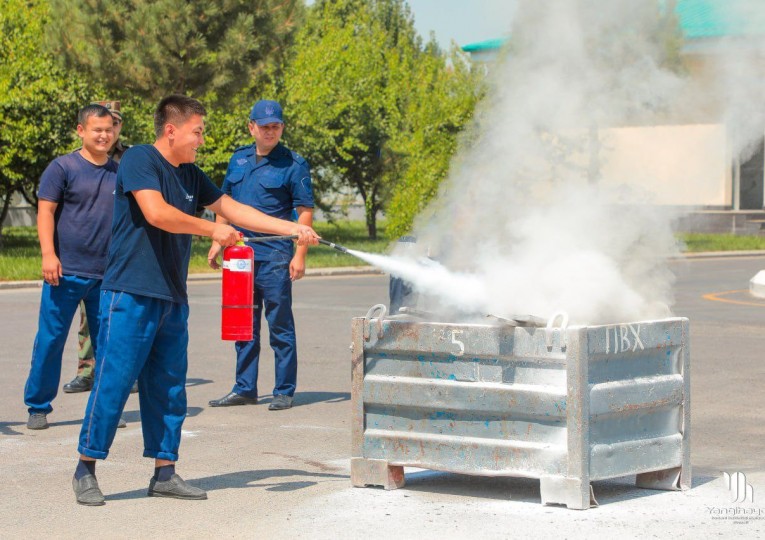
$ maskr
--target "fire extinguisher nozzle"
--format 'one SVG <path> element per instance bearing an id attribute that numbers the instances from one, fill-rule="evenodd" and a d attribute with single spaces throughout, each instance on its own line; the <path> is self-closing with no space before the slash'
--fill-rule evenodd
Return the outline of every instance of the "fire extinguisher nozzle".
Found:
<path id="1" fill-rule="evenodd" d="M 319 243 L 330 247 L 338 251 L 345 253 L 349 253 L 347 248 L 346 248 L 342 246 L 328 241 L 323 239 L 319 239 L 318 241 Z"/>

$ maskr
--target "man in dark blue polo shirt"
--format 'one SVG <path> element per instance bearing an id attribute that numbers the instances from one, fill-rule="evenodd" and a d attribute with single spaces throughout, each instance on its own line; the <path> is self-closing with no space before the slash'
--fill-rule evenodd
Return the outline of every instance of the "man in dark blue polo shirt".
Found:
<path id="1" fill-rule="evenodd" d="M 292 282 L 304 276 L 307 247 L 298 247 L 293 255 L 292 243 L 288 241 L 251 242 L 255 259 L 255 285 L 253 341 L 236 341 L 237 360 L 235 384 L 230 394 L 208 403 L 215 407 L 255 404 L 258 396 L 257 385 L 260 345 L 261 314 L 264 310 L 269 327 L 270 344 L 275 356 L 275 384 L 269 410 L 283 410 L 291 407 L 297 380 L 297 363 L 296 337 L 292 306 Z M 284 128 L 282 109 L 276 101 L 262 100 L 253 105 L 250 115 L 249 130 L 256 144 L 239 147 L 231 157 L 222 190 L 236 200 L 277 218 L 290 219 L 295 212 L 298 223 L 311 226 L 314 203 L 309 166 L 303 158 L 280 143 Z M 217 258 L 221 246 L 214 243 L 207 256 L 211 267 L 218 268 Z M 246 237 L 257 236 L 249 230 L 240 229 Z M 217 222 L 227 223 L 226 219 L 218 215 Z"/>
<path id="2" fill-rule="evenodd" d="M 77 132 L 82 141 L 82 148 L 53 160 L 43 173 L 40 180 L 37 224 L 42 256 L 43 285 L 37 333 L 33 349 L 30 373 L 25 386 L 24 399 L 29 411 L 28 429 L 48 429 L 47 415 L 53 410 L 51 403 L 56 396 L 61 373 L 62 355 L 69 329 L 78 305 L 83 299 L 88 316 L 93 322 L 91 331 L 95 337 L 98 333 L 99 292 L 106 263 L 110 235 L 117 165 L 107 154 L 113 142 L 112 114 L 104 106 L 93 104 L 79 110 Z"/>

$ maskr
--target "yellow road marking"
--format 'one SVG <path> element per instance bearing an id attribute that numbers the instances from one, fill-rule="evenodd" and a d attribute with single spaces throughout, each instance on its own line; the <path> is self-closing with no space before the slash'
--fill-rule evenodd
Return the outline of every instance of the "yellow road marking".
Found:
<path id="1" fill-rule="evenodd" d="M 744 305 L 760 307 L 765 307 L 765 301 L 758 303 L 727 299 L 720 296 L 733 294 L 738 293 L 748 293 L 748 290 L 744 289 L 742 290 L 735 290 L 712 293 L 706 294 L 702 298 L 706 300 L 715 301 L 740 305 Z"/>

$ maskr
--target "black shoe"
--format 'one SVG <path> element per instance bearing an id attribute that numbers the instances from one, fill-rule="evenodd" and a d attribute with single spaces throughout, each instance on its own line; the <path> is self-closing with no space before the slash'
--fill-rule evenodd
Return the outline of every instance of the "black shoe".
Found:
<path id="1" fill-rule="evenodd" d="M 257 398 L 249 398 L 233 392 L 232 392 L 222 398 L 209 401 L 209 405 L 213 407 L 222 407 L 242 405 L 249 405 L 257 403 Z"/>
<path id="2" fill-rule="evenodd" d="M 77 503 L 89 506 L 99 506 L 105 504 L 105 499 L 98 485 L 97 479 L 94 475 L 88 474 L 78 480 L 73 477 L 73 487 L 76 497 Z"/>
<path id="3" fill-rule="evenodd" d="M 173 474 L 169 480 L 162 482 L 158 481 L 154 478 L 151 479 L 148 491 L 148 496 L 166 497 L 191 500 L 207 500 L 207 493 L 203 489 L 192 486 L 186 482 L 178 474 Z"/>
<path id="4" fill-rule="evenodd" d="M 92 389 L 93 383 L 93 377 L 83 377 L 77 376 L 71 381 L 63 385 L 63 391 L 66 393 L 77 393 L 89 391 Z"/>
<path id="5" fill-rule="evenodd" d="M 268 408 L 270 410 L 282 410 L 291 408 L 293 399 L 291 396 L 285 395 L 276 395 L 273 399 Z"/>

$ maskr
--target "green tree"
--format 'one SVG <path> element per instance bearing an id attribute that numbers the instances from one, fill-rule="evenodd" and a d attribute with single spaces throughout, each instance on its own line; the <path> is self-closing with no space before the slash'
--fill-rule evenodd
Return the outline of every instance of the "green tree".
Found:
<path id="1" fill-rule="evenodd" d="M 252 139 L 247 128 L 248 116 L 252 103 L 249 102 L 227 108 L 220 107 L 208 108 L 208 114 L 206 118 L 205 143 L 200 149 L 196 163 L 220 186 L 222 182 L 230 159 L 234 149 L 241 145 L 252 144 Z M 245 95 L 245 99 L 255 102 L 258 98 L 251 98 Z"/>
<path id="2" fill-rule="evenodd" d="M 101 0 L 50 0 L 53 18 L 47 28 L 47 46 L 67 67 L 76 69 L 91 77 L 103 78 L 107 89 L 114 94 L 136 96 L 155 103 L 168 93 L 184 93 L 200 98 L 210 105 L 224 104 L 243 91 L 253 91 L 278 70 L 304 13 L 302 0 L 207 0 L 124 0 L 120 2 Z"/>
<path id="3" fill-rule="evenodd" d="M 424 110 L 434 105 L 430 101 L 442 99 L 444 95 L 434 94 L 413 91 L 424 82 L 417 80 L 423 76 L 430 80 L 451 69 L 438 49 L 432 44 L 425 48 L 415 30 L 411 13 L 403 0 L 319 0 L 310 10 L 305 24 L 298 34 L 293 56 L 285 69 L 282 92 L 288 116 L 289 140 L 311 162 L 320 206 L 325 206 L 330 195 L 339 191 L 354 191 L 364 200 L 367 231 L 371 239 L 377 236 L 377 215 L 389 200 L 395 186 L 413 162 L 407 154 L 417 150 L 409 140 L 420 135 L 415 130 L 439 129 L 425 121 Z M 413 111 L 423 111 L 422 119 L 411 118 Z"/>
<path id="4" fill-rule="evenodd" d="M 408 88 L 408 97 L 404 116 L 408 127 L 394 136 L 391 144 L 398 155 L 404 156 L 401 175 L 393 190 L 392 197 L 387 210 L 388 223 L 387 234 L 393 238 L 410 232 L 415 217 L 423 210 L 438 192 L 439 186 L 446 176 L 460 140 L 467 142 L 469 135 L 462 134 L 472 119 L 475 108 L 484 93 L 482 70 L 473 68 L 465 54 L 454 45 L 448 57 L 440 53 L 434 42 L 430 43 L 416 65 L 410 66 L 413 76 Z"/>
<path id="5" fill-rule="evenodd" d="M 7 214 L 13 192 L 19 191 L 33 206 L 37 204 L 36 191 L 40 176 L 52 158 L 71 149 L 75 144 L 76 111 L 91 100 L 99 87 L 87 84 L 75 74 L 65 72 L 57 67 L 51 56 L 42 51 L 39 40 L 48 17 L 47 1 L 4 0 L 0 16 L 0 205 L 0 227 Z"/>

